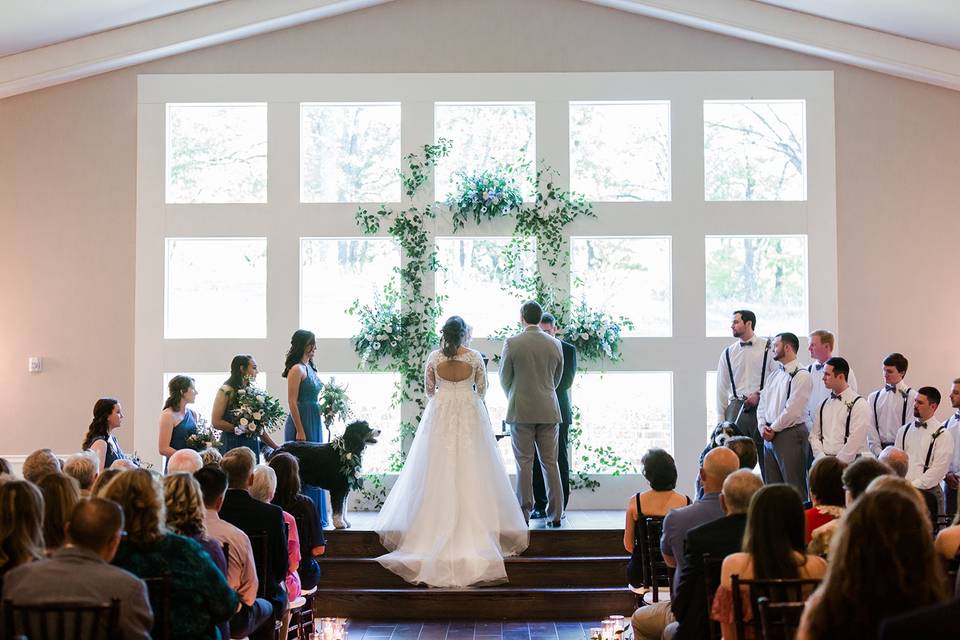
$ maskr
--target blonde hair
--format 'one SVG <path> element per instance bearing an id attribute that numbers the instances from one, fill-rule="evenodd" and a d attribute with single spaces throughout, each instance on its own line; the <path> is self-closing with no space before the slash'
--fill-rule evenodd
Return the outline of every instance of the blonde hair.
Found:
<path id="1" fill-rule="evenodd" d="M 255 467 L 253 471 L 254 480 L 250 490 L 251 495 L 258 500 L 265 502 L 270 502 L 275 494 L 277 486 L 277 477 L 274 469 L 266 465 L 260 464 Z"/>
<path id="2" fill-rule="evenodd" d="M 115 502 L 121 506 L 124 512 L 128 542 L 134 546 L 143 547 L 154 544 L 162 539 L 166 533 L 165 526 L 165 507 L 162 488 L 159 483 L 149 471 L 141 469 L 124 471 L 108 483 L 101 497 Z"/>
<path id="3" fill-rule="evenodd" d="M 108 468 L 100 473 L 92 486 L 90 492 L 90 497 L 101 497 L 111 480 L 118 476 L 126 470 L 115 468 Z"/>
<path id="4" fill-rule="evenodd" d="M 59 460 L 48 447 L 34 451 L 24 460 L 22 467 L 22 474 L 24 479 L 35 483 L 46 474 L 59 472 L 61 469 Z"/>
<path id="5" fill-rule="evenodd" d="M 835 336 L 831 331 L 820 329 L 822 330 L 815 330 L 808 335 L 809 338 L 818 337 L 821 343 L 833 349 L 835 344 Z"/>
<path id="6" fill-rule="evenodd" d="M 44 550 L 44 543 L 42 526 L 44 507 L 43 497 L 38 489 L 31 482 L 23 480 L 11 480 L 0 485 L 0 568 L 5 572 L 9 569 L 42 557 Z"/>
<path id="7" fill-rule="evenodd" d="M 219 466 L 224 456 L 216 449 L 208 448 L 199 453 L 204 466 L 211 465 Z"/>
<path id="8" fill-rule="evenodd" d="M 205 509 L 199 484 L 189 473 L 175 473 L 165 477 L 163 481 L 166 512 L 166 525 L 173 532 L 186 536 L 205 536 Z"/>
<path id="9" fill-rule="evenodd" d="M 62 472 L 46 474 L 36 483 L 44 498 L 44 509 L 43 530 L 46 549 L 57 549 L 66 544 L 65 527 L 75 507 L 81 499 L 79 485 L 74 478 Z"/>
<path id="10" fill-rule="evenodd" d="M 79 484 L 81 490 L 89 490 L 93 484 L 97 477 L 99 469 L 99 460 L 97 456 L 93 451 L 88 450 L 84 452 L 71 455 L 64 464 L 63 469 L 64 473 L 74 478 Z"/>

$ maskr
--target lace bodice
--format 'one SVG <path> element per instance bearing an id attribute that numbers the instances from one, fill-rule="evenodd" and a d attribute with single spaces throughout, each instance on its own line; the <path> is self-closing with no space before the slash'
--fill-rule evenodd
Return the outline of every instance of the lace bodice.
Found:
<path id="1" fill-rule="evenodd" d="M 425 368 L 425 391 L 431 399 L 439 388 L 450 387 L 455 389 L 464 388 L 475 388 L 477 395 L 484 398 L 487 388 L 487 380 L 486 369 L 481 354 L 472 349 L 448 359 L 440 350 L 433 351 L 428 357 Z M 437 365 L 448 360 L 454 360 L 468 364 L 472 367 L 472 375 L 460 381 L 447 380 L 438 375 L 436 370 Z"/>

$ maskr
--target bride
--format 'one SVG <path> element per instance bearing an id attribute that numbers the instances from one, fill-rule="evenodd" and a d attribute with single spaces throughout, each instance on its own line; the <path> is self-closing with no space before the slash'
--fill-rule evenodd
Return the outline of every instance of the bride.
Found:
<path id="1" fill-rule="evenodd" d="M 381 565 L 410 582 L 439 587 L 462 587 L 474 584 L 492 584 L 508 581 L 503 558 L 520 553 L 527 547 L 529 532 L 502 464 L 483 398 L 487 387 L 486 369 L 479 352 L 464 347 L 467 328 L 461 317 L 453 316 L 443 325 L 441 348 L 429 354 L 425 369 L 426 393 L 430 398 L 403 469 L 380 512 L 375 529 L 388 553 L 376 559 Z"/>

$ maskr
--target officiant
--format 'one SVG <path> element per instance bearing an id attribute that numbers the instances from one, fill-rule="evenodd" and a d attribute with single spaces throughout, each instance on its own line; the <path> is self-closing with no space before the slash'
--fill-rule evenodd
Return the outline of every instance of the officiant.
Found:
<path id="1" fill-rule="evenodd" d="M 557 457 L 563 490 L 565 511 L 569 499 L 570 491 L 570 476 L 568 442 L 569 427 L 572 423 L 572 414 L 571 391 L 577 368 L 577 354 L 576 347 L 567 341 L 561 340 L 564 362 L 561 380 L 556 388 L 556 392 L 561 414 L 561 422 L 559 426 L 558 453 Z M 533 519 L 544 519 L 547 504 L 546 491 L 539 456 L 535 455 L 533 468 L 534 509 L 529 516 Z M 539 326 L 545 332 L 554 337 L 557 333 L 556 319 L 551 313 L 544 313 Z"/>

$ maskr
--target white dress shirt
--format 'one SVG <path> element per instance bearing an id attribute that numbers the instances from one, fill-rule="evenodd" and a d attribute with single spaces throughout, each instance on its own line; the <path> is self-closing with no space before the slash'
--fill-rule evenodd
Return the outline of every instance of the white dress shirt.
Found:
<path id="1" fill-rule="evenodd" d="M 755 334 L 750 340 L 745 342 L 738 340 L 721 352 L 717 370 L 717 402 L 718 416 L 722 419 L 728 406 L 734 398 L 734 386 L 731 382 L 726 355 L 729 351 L 730 363 L 733 371 L 736 396 L 742 399 L 760 390 L 763 377 L 765 387 L 771 373 L 778 367 L 767 347 L 768 340 Z M 761 377 L 765 353 L 766 357 L 766 374 Z"/>
<path id="2" fill-rule="evenodd" d="M 954 453 L 954 440 L 952 434 L 941 427 L 941 423 L 933 417 L 924 423 L 918 418 L 900 427 L 894 443 L 909 455 L 909 465 L 906 477 L 916 488 L 923 490 L 931 489 L 939 485 L 947 471 Z M 929 465 L 926 465 L 928 452 L 930 453 Z M 931 441 L 933 446 L 931 452 Z"/>
<path id="3" fill-rule="evenodd" d="M 960 475 L 960 409 L 950 417 L 946 423 L 947 429 L 953 439 L 954 447 L 954 451 L 948 471 L 955 474 Z"/>
<path id="4" fill-rule="evenodd" d="M 916 390 L 910 388 L 902 381 L 896 385 L 888 385 L 871 393 L 867 399 L 870 409 L 871 428 L 868 437 L 870 449 L 877 457 L 882 450 L 882 443 L 893 443 L 901 426 L 907 422 L 913 414 L 914 402 L 917 394 Z"/>
<path id="5" fill-rule="evenodd" d="M 758 425 L 769 424 L 772 431 L 779 432 L 806 421 L 806 409 L 812 387 L 811 374 L 805 369 L 800 367 L 799 360 L 795 359 L 786 365 L 779 364 L 769 377 L 758 406 Z"/>
<path id="6" fill-rule="evenodd" d="M 818 411 L 820 406 L 824 400 L 830 397 L 831 393 L 823 384 L 823 368 L 826 366 L 820 364 L 815 361 L 806 367 L 811 374 L 812 382 L 812 388 L 807 407 L 808 415 L 807 424 L 812 430 L 814 414 Z M 857 382 L 854 371 L 851 368 L 847 381 L 849 387 L 856 393 L 858 389 Z"/>
<path id="7" fill-rule="evenodd" d="M 828 455 L 836 455 L 842 462 L 851 463 L 867 444 L 867 435 L 869 427 L 869 409 L 866 401 L 849 386 L 839 397 L 829 396 L 821 411 L 819 405 L 814 413 L 814 420 L 809 439 L 815 459 Z M 844 441 L 848 414 L 850 418 L 849 437 Z"/>

